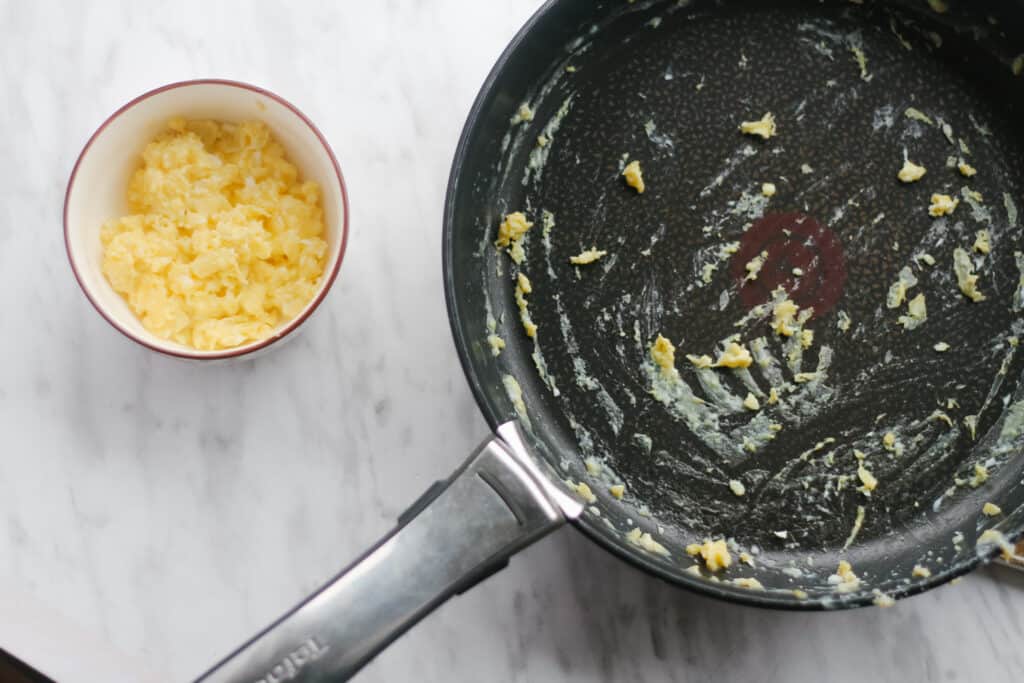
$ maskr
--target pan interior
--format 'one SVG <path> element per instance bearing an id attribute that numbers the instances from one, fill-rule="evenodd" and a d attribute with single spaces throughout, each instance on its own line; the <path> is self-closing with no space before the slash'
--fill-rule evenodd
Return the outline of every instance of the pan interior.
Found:
<path id="1" fill-rule="evenodd" d="M 449 207 L 456 234 L 447 254 L 456 333 L 463 341 L 471 380 L 491 421 L 523 418 L 560 479 L 587 483 L 597 498 L 580 523 L 586 530 L 668 578 L 756 602 L 821 606 L 862 604 L 882 594 L 900 596 L 961 572 L 977 560 L 976 540 L 984 528 L 1022 529 L 1021 389 L 1021 217 L 1024 213 L 1024 79 L 1013 72 L 1015 15 L 989 14 L 979 2 L 937 13 L 925 3 L 671 3 L 597 6 L 592 22 L 556 7 L 543 14 L 503 68 L 534 75 L 483 100 Z M 715 573 L 683 552 L 686 545 L 720 537 L 752 560 Z M 492 245 L 503 215 L 522 210 L 535 225 L 522 241 L 525 257 L 518 265 Z M 718 357 L 731 340 L 754 352 L 755 362 L 746 370 L 696 368 L 684 355 Z M 772 303 L 786 298 L 814 314 L 787 337 L 772 328 Z M 961 249 L 985 299 L 974 303 L 960 291 L 953 263 Z M 649 352 L 659 334 L 674 343 L 677 378 L 662 374 Z M 533 287 L 522 297 L 538 330 L 533 340 L 524 334 L 515 287 L 521 272 Z M 769 139 L 740 134 L 738 125 L 773 113 L 777 134 Z M 647 189 L 640 195 L 622 181 L 623 166 L 638 159 Z M 667 557 L 624 539 L 637 527 L 668 549 Z M 906 158 L 927 169 L 921 180 L 904 184 L 896 176 Z M 933 193 L 960 201 L 951 215 L 929 216 Z M 838 560 L 849 560 L 861 582 L 836 588 Z M 593 247 L 608 253 L 592 264 L 573 266 L 569 258 Z M 986 501 L 999 503 L 1001 516 L 981 514 Z M 730 582 L 756 577 L 764 592 Z M 487 339 L 493 334 L 506 344 L 496 357 Z M 927 317 L 908 305 L 923 294 Z M 564 32 L 558 51 L 543 47 Z M 989 251 L 977 238 L 987 230 Z"/>

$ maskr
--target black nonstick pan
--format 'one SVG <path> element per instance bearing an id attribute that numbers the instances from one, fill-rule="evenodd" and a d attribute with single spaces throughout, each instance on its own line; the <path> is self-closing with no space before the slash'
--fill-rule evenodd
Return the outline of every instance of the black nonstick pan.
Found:
<path id="1" fill-rule="evenodd" d="M 434 486 L 401 518 L 399 527 L 327 586 L 208 673 L 208 681 L 343 680 L 437 604 L 501 568 L 512 553 L 566 521 L 635 566 L 680 586 L 755 606 L 807 609 L 884 605 L 943 583 L 1010 549 L 1008 540 L 1024 530 L 1024 354 L 1020 349 L 1024 286 L 1024 74 L 1024 4 L 1017 2 L 564 2 L 550 1 L 530 20 L 499 60 L 473 106 L 455 157 L 445 210 L 445 287 L 456 345 L 476 399 L 496 434 L 450 478 Z M 642 194 L 622 175 L 635 161 L 643 174 Z"/>

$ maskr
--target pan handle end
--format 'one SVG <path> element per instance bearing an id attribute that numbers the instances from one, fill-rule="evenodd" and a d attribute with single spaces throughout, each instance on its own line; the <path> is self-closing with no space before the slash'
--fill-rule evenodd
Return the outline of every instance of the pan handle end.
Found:
<path id="1" fill-rule="evenodd" d="M 511 555 L 580 514 L 583 506 L 548 478 L 524 446 L 518 427 L 512 422 L 498 428 L 499 435 L 484 442 L 449 479 L 434 484 L 399 519 L 399 525 L 331 581 L 198 679 L 206 683 L 267 683 L 271 681 L 346 681 L 396 638 L 448 598 L 462 592 L 505 566 Z"/>

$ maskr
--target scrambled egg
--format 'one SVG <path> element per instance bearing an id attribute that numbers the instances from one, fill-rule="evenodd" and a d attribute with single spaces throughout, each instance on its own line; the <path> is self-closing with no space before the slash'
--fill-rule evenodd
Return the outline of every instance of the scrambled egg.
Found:
<path id="1" fill-rule="evenodd" d="M 625 490 L 625 486 L 621 484 L 609 486 L 609 491 L 613 497 L 614 497 L 618 500 L 622 500 Z"/>
<path id="2" fill-rule="evenodd" d="M 879 607 L 892 607 L 895 603 L 895 599 L 875 588 L 873 591 L 874 596 L 873 600 L 873 604 Z"/>
<path id="3" fill-rule="evenodd" d="M 728 485 L 732 493 L 737 496 L 741 497 L 745 495 L 746 490 L 745 486 L 741 481 L 733 479 L 729 481 Z"/>
<path id="4" fill-rule="evenodd" d="M 966 177 L 970 177 L 974 176 L 977 172 L 975 168 L 969 164 L 961 160 L 958 164 L 958 169 L 961 174 Z"/>
<path id="5" fill-rule="evenodd" d="M 866 515 L 866 508 L 862 505 L 858 505 L 854 523 L 844 545 L 844 549 L 850 546 L 854 541 L 862 528 Z M 845 487 L 846 475 L 841 475 L 839 482 L 841 482 L 841 487 L 837 489 L 842 491 L 842 487 Z M 870 497 L 870 492 L 861 486 L 861 492 Z"/>
<path id="6" fill-rule="evenodd" d="M 521 264 L 525 257 L 525 253 L 522 246 L 522 239 L 534 224 L 527 220 L 525 215 L 521 212 L 514 212 L 506 215 L 499 227 L 498 236 L 494 244 L 498 249 L 507 248 L 510 256 L 516 264 Z"/>
<path id="7" fill-rule="evenodd" d="M 528 103 L 522 103 L 512 117 L 510 122 L 514 125 L 523 122 L 528 122 L 534 120 L 535 113 Z"/>
<path id="8" fill-rule="evenodd" d="M 743 134 L 754 135 L 767 139 L 775 135 L 777 131 L 775 120 L 773 115 L 770 112 L 765 114 L 760 120 L 754 121 L 747 121 L 741 122 L 739 129 Z"/>
<path id="9" fill-rule="evenodd" d="M 891 309 L 899 307 L 906 299 L 906 294 L 908 289 L 917 285 L 918 281 L 912 270 L 906 266 L 899 272 L 897 281 L 890 286 L 887 295 L 886 303 L 887 307 Z"/>
<path id="10" fill-rule="evenodd" d="M 909 160 L 905 160 L 903 165 L 897 175 L 898 179 L 905 183 L 915 182 L 924 176 L 926 172 L 925 167 L 915 164 Z"/>
<path id="11" fill-rule="evenodd" d="M 979 550 L 983 550 L 990 546 L 996 546 L 1000 548 L 1003 559 L 1008 560 L 1014 559 L 1019 562 L 1024 562 L 1024 557 L 1015 553 L 1015 548 L 1003 533 L 995 529 L 986 529 L 978 538 L 976 542 L 976 546 Z"/>
<path id="12" fill-rule="evenodd" d="M 748 350 L 735 342 L 731 342 L 720 356 L 715 365 L 716 367 L 747 368 L 752 364 L 752 356 Z"/>
<path id="13" fill-rule="evenodd" d="M 908 314 L 899 316 L 898 322 L 903 325 L 905 329 L 910 330 L 914 329 L 922 324 L 927 318 L 927 310 L 925 296 L 924 294 L 919 294 L 908 302 Z"/>
<path id="14" fill-rule="evenodd" d="M 525 331 L 528 337 L 533 338 L 536 336 L 537 325 L 532 320 L 530 315 L 527 301 L 524 295 L 532 293 L 532 284 L 525 274 L 519 272 L 514 293 L 514 297 L 520 312 L 520 318 Z"/>
<path id="15" fill-rule="evenodd" d="M 583 482 L 579 482 L 578 484 L 572 484 L 568 483 L 583 500 L 590 504 L 597 502 L 597 498 L 587 483 Z"/>
<path id="16" fill-rule="evenodd" d="M 977 288 L 978 275 L 973 273 L 973 265 L 967 252 L 963 249 L 958 247 L 954 251 L 953 255 L 954 267 L 954 271 L 957 278 L 959 288 L 963 294 L 969 298 L 974 302 L 979 302 L 986 299 L 985 295 L 980 292 Z"/>
<path id="17" fill-rule="evenodd" d="M 778 334 L 789 337 L 796 333 L 792 326 L 795 322 L 799 307 L 790 299 L 786 298 L 776 303 L 773 309 L 773 315 L 774 319 L 771 326 Z"/>
<path id="18" fill-rule="evenodd" d="M 977 463 L 974 465 L 973 474 L 969 481 L 969 485 L 973 488 L 977 488 L 987 481 L 989 477 L 989 472 L 987 467 L 981 463 Z"/>
<path id="19" fill-rule="evenodd" d="M 982 510 L 983 514 L 987 516 L 997 516 L 1001 514 L 1002 510 L 999 506 L 991 502 L 987 502 L 983 505 Z"/>
<path id="20" fill-rule="evenodd" d="M 595 262 L 607 254 L 607 251 L 591 248 L 580 253 L 579 255 L 571 256 L 569 260 L 571 264 L 578 265 L 585 265 Z"/>
<path id="21" fill-rule="evenodd" d="M 639 161 L 634 160 L 625 167 L 622 173 L 628 186 L 635 188 L 638 194 L 642 194 L 645 190 L 645 184 L 642 176 L 642 172 Z"/>
<path id="22" fill-rule="evenodd" d="M 724 539 L 717 540 L 707 540 L 702 544 L 691 544 L 686 547 L 687 555 L 694 556 L 700 555 L 703 559 L 708 570 L 715 572 L 729 567 L 732 563 L 732 558 L 729 552 L 727 544 Z"/>
<path id="23" fill-rule="evenodd" d="M 766 197 L 771 197 L 775 195 L 777 191 L 776 185 L 770 182 L 762 183 L 762 195 Z"/>
<path id="24" fill-rule="evenodd" d="M 508 247 L 512 241 L 517 240 L 527 233 L 529 229 L 533 226 L 533 223 L 526 220 L 525 214 L 521 212 L 514 212 L 506 215 L 503 221 L 499 226 L 498 238 L 494 244 L 498 247 Z"/>
<path id="25" fill-rule="evenodd" d="M 687 354 L 686 358 L 697 368 L 709 368 L 713 366 L 713 361 L 710 356 L 704 355 L 696 356 L 698 355 Z"/>
<path id="26" fill-rule="evenodd" d="M 856 589 L 860 583 L 859 577 L 853 572 L 851 564 L 845 560 L 840 560 L 835 574 L 829 577 L 829 583 L 833 584 L 839 592 L 847 592 Z"/>
<path id="27" fill-rule="evenodd" d="M 932 573 L 930 569 L 925 566 L 916 563 L 912 570 L 912 577 L 917 578 L 926 578 L 930 577 Z"/>
<path id="28" fill-rule="evenodd" d="M 523 395 L 522 389 L 518 382 L 513 376 L 507 374 L 502 376 L 502 381 L 507 395 L 513 406 L 517 414 L 523 421 L 525 425 L 530 426 L 530 421 Z"/>
<path id="29" fill-rule="evenodd" d="M 732 580 L 732 583 L 736 586 L 753 590 L 765 590 L 764 586 L 758 579 L 751 577 L 740 577 Z"/>
<path id="30" fill-rule="evenodd" d="M 745 280 L 751 281 L 756 280 L 768 256 L 768 251 L 762 251 L 759 255 L 750 260 L 745 266 L 747 273 Z"/>
<path id="31" fill-rule="evenodd" d="M 760 404 L 756 396 L 752 393 L 748 393 L 743 402 L 743 406 L 749 410 L 756 411 L 760 409 Z"/>
<path id="32" fill-rule="evenodd" d="M 505 342 L 499 335 L 491 333 L 493 334 L 488 335 L 487 340 L 493 356 L 499 356 L 501 352 L 506 346 Z"/>
<path id="33" fill-rule="evenodd" d="M 935 193 L 931 197 L 931 203 L 928 208 L 929 215 L 933 217 L 937 217 L 945 215 L 952 214 L 959 204 L 959 200 L 953 198 L 948 195 Z"/>
<path id="34" fill-rule="evenodd" d="M 201 350 L 232 348 L 271 336 L 278 326 L 296 317 L 314 296 L 324 270 L 327 252 L 319 185 L 303 181 L 266 125 L 255 120 L 238 124 L 176 118 L 143 150 L 141 167 L 132 176 L 127 187 L 128 215 L 104 223 L 101 232 L 103 273 L 115 291 L 122 296 L 147 330 L 162 338 Z"/>
<path id="35" fill-rule="evenodd" d="M 626 534 L 626 539 L 630 542 L 647 551 L 664 556 L 668 556 L 670 552 L 661 544 L 652 538 L 651 533 L 643 532 L 638 528 L 635 528 Z"/>
<path id="36" fill-rule="evenodd" d="M 660 368 L 663 373 L 669 374 L 675 370 L 675 348 L 671 341 L 659 334 L 654 344 L 651 349 L 651 356 L 654 361 Z"/>
<path id="37" fill-rule="evenodd" d="M 877 478 L 861 464 L 858 466 L 857 475 L 863 485 L 864 490 L 870 492 L 876 489 L 878 482 Z"/>

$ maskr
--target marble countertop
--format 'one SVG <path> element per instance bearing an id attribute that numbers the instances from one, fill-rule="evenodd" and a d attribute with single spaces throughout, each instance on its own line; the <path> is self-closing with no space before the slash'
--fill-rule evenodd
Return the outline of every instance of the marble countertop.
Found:
<path id="1" fill-rule="evenodd" d="M 532 0 L 259 3 L 235 1 L 61 3 L 0 1 L 0 122 L 5 133 L 0 139 L 0 305 L 8 333 L 0 337 L 0 427 L 7 440 L 0 463 L 0 646 L 61 681 L 179 681 L 190 679 L 318 585 L 379 536 L 429 483 L 451 471 L 487 432 L 462 376 L 448 329 L 441 282 L 441 210 L 450 161 L 468 106 L 497 55 L 537 5 Z M 166 82 L 202 76 L 228 77 L 260 84 L 292 100 L 316 121 L 334 147 L 346 175 L 352 204 L 350 248 L 338 281 L 319 314 L 296 342 L 257 360 L 229 366 L 194 366 L 156 356 L 122 338 L 92 311 L 71 276 L 63 250 L 60 213 L 66 178 L 83 142 L 106 115 L 134 95 Z M 722 604 L 670 587 L 625 566 L 568 528 L 514 558 L 509 568 L 439 610 L 368 666 L 359 681 L 891 681 L 1019 681 L 1024 663 L 1024 577 L 998 568 L 983 569 L 961 582 L 883 609 L 824 614 L 777 613 Z"/>

